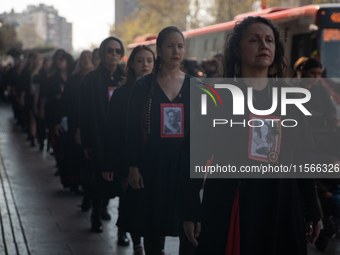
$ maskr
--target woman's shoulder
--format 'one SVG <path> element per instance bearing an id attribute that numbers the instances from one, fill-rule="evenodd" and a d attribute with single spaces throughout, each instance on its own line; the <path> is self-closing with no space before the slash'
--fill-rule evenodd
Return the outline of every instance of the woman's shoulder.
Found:
<path id="1" fill-rule="evenodd" d="M 91 71 L 84 76 L 84 80 L 89 80 L 94 78 L 95 77 L 100 75 L 99 70 L 99 68 L 98 68 L 96 69 L 95 69 Z"/>
<path id="2" fill-rule="evenodd" d="M 146 86 L 150 85 L 152 78 L 153 74 L 151 73 L 146 75 L 145 75 L 138 78 L 136 81 L 135 85 L 138 86 Z"/>

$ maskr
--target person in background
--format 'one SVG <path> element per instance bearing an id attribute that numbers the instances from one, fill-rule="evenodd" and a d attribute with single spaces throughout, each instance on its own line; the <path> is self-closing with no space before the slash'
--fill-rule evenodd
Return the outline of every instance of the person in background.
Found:
<path id="1" fill-rule="evenodd" d="M 291 179 L 279 178 L 271 179 L 249 178 L 230 178 L 228 174 L 223 178 L 207 178 L 205 182 L 203 200 L 200 208 L 199 199 L 199 192 L 202 186 L 203 179 L 193 179 L 187 178 L 185 197 L 185 217 L 184 228 L 188 238 L 197 248 L 197 254 L 207 255 L 242 254 L 250 255 L 267 254 L 284 255 L 288 254 L 307 255 L 307 243 L 314 243 L 319 235 L 321 225 L 316 198 L 315 183 L 314 179 Z M 281 78 L 285 77 L 287 66 L 284 62 L 284 50 L 278 30 L 268 19 L 250 16 L 235 25 L 225 44 L 223 77 L 234 79 L 235 84 L 246 96 L 251 86 L 253 93 L 253 105 L 255 109 L 265 110 L 270 108 L 272 101 L 268 93 L 274 87 L 286 86 L 284 82 L 269 78 L 275 76 Z M 311 144 L 312 138 L 306 117 L 297 109 L 292 107 L 285 118 L 296 119 L 299 125 L 293 128 L 281 128 L 281 132 L 274 132 L 275 139 L 281 142 L 280 147 L 274 147 L 264 155 L 259 155 L 253 152 L 257 147 L 251 134 L 255 133 L 254 126 L 234 126 L 217 130 L 214 135 L 207 134 L 194 146 L 199 146 L 200 150 L 195 165 L 205 165 L 207 160 L 213 155 L 213 164 L 236 166 L 237 170 L 242 166 L 257 167 L 263 164 L 296 165 L 307 163 L 311 163 Z M 232 101 L 229 93 L 220 114 L 236 117 L 224 111 L 232 108 Z M 190 140 L 197 138 L 186 136 L 183 145 L 183 150 L 190 153 Z M 281 111 L 277 109 L 271 115 L 261 116 L 264 118 L 281 119 Z M 246 121 L 253 120 L 251 113 L 248 108 L 244 115 L 239 117 Z M 194 135 L 199 126 L 192 123 L 190 133 Z M 303 212 L 301 199 L 303 199 L 306 210 Z M 276 125 L 278 129 L 280 124 L 277 120 Z M 190 159 L 187 154 L 187 166 Z M 268 133 L 268 129 L 262 131 Z M 204 120 L 210 122 L 209 118 Z"/>
<path id="2" fill-rule="evenodd" d="M 95 70 L 99 65 L 100 61 L 101 61 L 99 55 L 99 48 L 95 48 L 92 53 L 92 62 Z"/>
<path id="3" fill-rule="evenodd" d="M 85 166 L 81 145 L 78 115 L 79 96 L 80 90 L 80 84 L 84 76 L 93 69 L 92 58 L 92 53 L 89 51 L 83 51 L 80 55 L 74 70 L 67 80 L 65 88 L 61 98 L 61 109 L 57 117 L 58 121 L 55 127 L 56 136 L 59 138 L 64 137 L 63 163 L 60 169 L 60 177 L 62 185 L 69 188 L 74 191 L 77 191 L 81 183 L 81 168 Z"/>
<path id="4" fill-rule="evenodd" d="M 52 61 L 50 69 L 48 73 L 47 74 L 46 79 L 43 83 L 42 89 L 40 95 L 40 105 L 39 114 L 41 119 L 45 122 L 47 126 L 48 132 L 47 151 L 50 151 L 51 155 L 55 155 L 54 154 L 56 147 L 56 142 L 54 128 L 52 121 L 53 120 L 52 111 L 52 102 L 48 102 L 48 97 L 50 96 L 49 94 L 51 90 L 51 82 L 50 77 L 54 75 L 58 71 L 57 68 L 59 59 L 66 53 L 65 50 L 61 49 L 57 49 L 52 58 Z M 60 173 L 57 170 L 56 174 Z"/>
<path id="5" fill-rule="evenodd" d="M 38 107 L 38 97 L 39 99 L 40 86 L 42 82 L 39 72 L 41 68 L 43 63 L 43 59 L 41 54 L 36 54 L 33 59 L 33 62 L 31 68 L 30 66 L 31 74 L 31 81 L 29 95 L 27 98 L 27 102 L 29 106 L 29 129 L 31 140 L 31 146 L 34 147 L 35 145 L 35 139 L 37 135 L 37 129 Z"/>
<path id="6" fill-rule="evenodd" d="M 81 142 L 85 156 L 88 160 L 92 160 L 95 168 L 95 178 L 92 196 L 91 231 L 99 233 L 103 231 L 101 220 L 110 220 L 111 218 L 107 210 L 109 199 L 103 198 L 102 187 L 106 183 L 102 176 L 104 139 L 106 115 L 109 102 L 113 92 L 121 83 L 125 75 L 125 70 L 118 64 L 124 54 L 124 48 L 120 39 L 115 37 L 107 37 L 101 44 L 99 50 L 99 56 L 101 61 L 98 67 L 85 76 L 80 86 L 80 99 L 79 104 L 80 130 Z M 118 244 L 125 246 L 130 244 L 125 232 L 119 230 Z"/>
<path id="7" fill-rule="evenodd" d="M 73 70 L 74 66 L 74 61 L 72 56 L 66 52 L 62 52 L 58 58 L 57 57 L 56 69 L 53 75 L 49 77 L 48 82 L 48 86 L 46 90 L 48 108 L 49 120 L 52 127 L 51 130 L 55 136 L 56 133 L 55 127 L 59 122 L 59 117 L 61 113 L 62 105 L 61 97 L 65 89 L 68 78 L 71 74 Z M 55 141 L 54 154 L 57 164 L 58 169 L 56 173 L 57 175 L 60 173 L 60 169 L 64 167 L 63 155 L 64 145 L 64 137 L 55 137 Z"/>
<path id="8" fill-rule="evenodd" d="M 125 210 L 124 203 L 125 195 L 128 184 L 127 180 L 129 172 L 126 147 L 126 127 L 128 103 L 131 90 L 137 79 L 142 76 L 151 73 L 153 70 L 155 59 L 154 53 L 148 46 L 140 45 L 133 49 L 127 62 L 126 73 L 126 78 L 123 85 L 117 88 L 114 92 L 109 104 L 109 108 L 107 113 L 107 117 L 105 133 L 104 154 L 104 159 L 103 176 L 105 180 L 112 182 L 117 187 L 111 187 L 105 192 L 109 192 L 114 189 L 121 188 L 119 210 L 119 216 L 118 223 L 124 216 L 124 214 L 129 213 Z M 130 232 L 133 243 L 134 255 L 143 255 L 143 249 L 140 236 Z"/>
<path id="9" fill-rule="evenodd" d="M 300 86 L 307 89 L 311 92 L 311 99 L 303 105 L 312 113 L 312 116 L 307 116 L 312 129 L 325 129 L 329 128 L 332 129 L 336 127 L 338 122 L 335 105 L 332 101 L 328 91 L 321 83 L 320 80 L 323 69 L 320 61 L 314 58 L 309 58 L 303 65 L 301 69 L 301 78 Z"/>
<path id="10" fill-rule="evenodd" d="M 37 108 L 38 108 L 37 129 L 37 137 L 39 145 L 39 149 L 41 152 L 44 148 L 44 142 L 46 138 L 47 134 L 46 131 L 48 127 L 45 117 L 45 107 L 41 106 L 46 104 L 46 100 L 44 97 L 47 84 L 47 82 L 51 69 L 52 62 L 50 58 L 44 58 L 43 64 L 41 69 L 39 72 L 40 80 L 41 80 L 39 89 L 38 104 Z"/>
<path id="11" fill-rule="evenodd" d="M 308 58 L 303 56 L 301 57 L 294 63 L 293 70 L 295 72 L 293 76 L 293 78 L 301 78 L 302 74 L 302 68 L 304 64 L 305 64 L 308 59 Z"/>
<path id="12" fill-rule="evenodd" d="M 146 255 L 162 254 L 165 240 L 165 236 L 180 236 L 179 254 L 193 254 L 194 248 L 185 237 L 182 226 L 183 216 L 183 204 L 184 178 L 185 172 L 182 166 L 182 161 L 180 147 L 184 134 L 188 131 L 190 123 L 190 76 L 183 73 L 180 69 L 184 54 L 184 36 L 177 27 L 166 27 L 158 35 L 156 44 L 157 56 L 154 72 L 138 79 L 131 92 L 128 109 L 127 132 L 128 161 L 129 169 L 128 181 L 129 185 L 126 194 L 127 212 L 118 224 L 119 227 L 124 227 L 128 232 L 137 234 L 144 237 L 144 249 Z M 174 134 L 164 132 L 165 116 L 170 109 L 176 109 L 182 121 L 180 131 Z"/>

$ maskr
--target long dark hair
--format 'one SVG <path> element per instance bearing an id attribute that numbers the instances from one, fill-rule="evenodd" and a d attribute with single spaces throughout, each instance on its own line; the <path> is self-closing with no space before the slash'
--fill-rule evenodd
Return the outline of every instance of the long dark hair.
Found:
<path id="1" fill-rule="evenodd" d="M 151 99 L 153 95 L 156 83 L 158 72 L 160 68 L 161 60 L 160 56 L 157 55 L 157 57 L 155 63 L 150 86 L 147 99 L 145 103 L 142 121 L 142 128 L 145 140 L 145 143 L 147 138 L 147 133 L 150 133 L 150 115 L 151 103 L 152 103 Z M 169 26 L 161 30 L 158 35 L 156 42 L 157 49 L 161 49 L 164 42 L 171 33 L 179 33 L 183 39 L 184 42 L 184 37 L 182 33 L 177 27 L 173 26 Z"/>
<path id="2" fill-rule="evenodd" d="M 235 71 L 235 66 L 239 58 L 236 51 L 238 49 L 244 34 L 247 28 L 251 25 L 257 23 L 262 23 L 268 26 L 272 29 L 274 35 L 275 41 L 275 56 L 272 66 L 276 66 L 277 70 L 275 75 L 279 78 L 286 77 L 286 73 L 290 71 L 290 68 L 286 64 L 284 60 L 284 47 L 282 42 L 280 38 L 280 34 L 278 30 L 271 21 L 265 18 L 259 16 L 255 17 L 249 16 L 241 22 L 236 24 L 232 33 L 228 35 L 227 39 L 225 44 L 224 51 L 223 77 L 227 77 L 229 78 L 234 77 Z"/>
<path id="3" fill-rule="evenodd" d="M 310 58 L 303 64 L 302 69 L 303 71 L 307 71 L 311 69 L 312 68 L 323 68 L 321 62 L 315 58 Z"/>
<path id="4" fill-rule="evenodd" d="M 57 49 L 52 58 L 51 72 L 52 70 L 53 74 L 56 70 L 57 68 L 57 61 L 60 56 L 64 53 L 66 53 L 64 49 Z"/>
<path id="5" fill-rule="evenodd" d="M 155 62 L 155 55 L 154 53 L 149 46 L 143 45 L 139 45 L 133 49 L 127 62 L 126 69 L 126 78 L 124 82 L 124 85 L 129 86 L 133 86 L 136 80 L 135 70 L 130 66 L 133 64 L 136 54 L 142 50 L 146 50 L 152 53 L 154 64 Z"/>
<path id="6" fill-rule="evenodd" d="M 71 74 L 74 69 L 74 60 L 73 58 L 69 53 L 63 52 L 62 56 L 61 57 L 61 58 L 66 60 L 67 64 L 67 72 L 68 76 Z"/>

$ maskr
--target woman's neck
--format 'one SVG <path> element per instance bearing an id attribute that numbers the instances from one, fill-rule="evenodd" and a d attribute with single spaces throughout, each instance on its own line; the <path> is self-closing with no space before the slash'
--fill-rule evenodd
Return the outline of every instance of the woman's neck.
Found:
<path id="1" fill-rule="evenodd" d="M 89 69 L 83 69 L 79 72 L 84 75 L 85 75 L 91 71 L 93 69 L 91 68 Z"/>
<path id="2" fill-rule="evenodd" d="M 68 77 L 67 70 L 60 70 L 59 73 L 63 80 L 66 81 L 67 81 L 67 75 Z"/>
<path id="3" fill-rule="evenodd" d="M 244 83 L 248 86 L 253 88 L 254 89 L 259 91 L 263 89 L 267 86 L 268 82 L 268 68 L 258 69 L 250 68 L 252 69 L 242 68 L 242 73 L 241 77 L 243 78 Z"/>
<path id="4" fill-rule="evenodd" d="M 109 65 L 105 64 L 106 69 L 112 73 L 114 73 L 117 68 L 117 65 Z"/>
<path id="5" fill-rule="evenodd" d="M 167 66 L 162 66 L 162 67 L 159 71 L 159 76 L 163 78 L 175 78 L 183 75 L 183 72 L 176 66 L 172 68 L 170 68 Z"/>

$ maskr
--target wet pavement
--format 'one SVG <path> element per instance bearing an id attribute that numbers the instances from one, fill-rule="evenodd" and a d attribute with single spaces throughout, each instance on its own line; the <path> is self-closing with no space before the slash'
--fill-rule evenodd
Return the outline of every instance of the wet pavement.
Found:
<path id="1" fill-rule="evenodd" d="M 58 176 L 53 176 L 56 170 L 54 157 L 46 152 L 39 152 L 37 147 L 31 148 L 26 140 L 26 135 L 19 128 L 15 127 L 10 106 L 0 104 L 0 223 L 1 227 L 0 240 L 0 254 L 9 255 L 56 255 L 106 255 L 110 254 L 125 255 L 133 255 L 132 246 L 120 248 L 117 244 L 117 228 L 115 224 L 117 217 L 118 198 L 110 200 L 109 211 L 112 217 L 111 221 L 103 221 L 104 232 L 99 234 L 90 232 L 90 212 L 82 212 L 78 206 L 81 201 L 82 196 L 63 189 Z M 340 254 L 340 237 L 333 237 L 325 251 L 319 252 L 314 245 L 308 245 L 309 255 L 334 254 Z M 165 254 L 170 255 L 178 254 L 178 238 L 168 237 L 166 241 Z"/>

